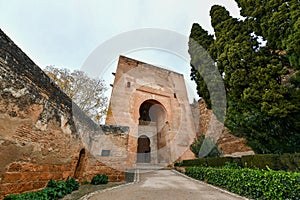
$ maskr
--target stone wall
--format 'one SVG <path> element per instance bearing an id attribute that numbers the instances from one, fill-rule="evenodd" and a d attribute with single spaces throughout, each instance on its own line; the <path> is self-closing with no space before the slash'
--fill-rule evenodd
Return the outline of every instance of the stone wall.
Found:
<path id="1" fill-rule="evenodd" d="M 231 134 L 229 130 L 221 123 L 217 120 L 215 116 L 212 112 L 212 110 L 208 109 L 204 100 L 200 99 L 198 102 L 199 107 L 198 108 L 200 113 L 199 124 L 199 132 L 198 130 L 199 135 L 197 136 L 204 135 L 209 135 L 217 139 L 217 142 L 219 147 L 222 151 L 224 156 L 237 156 L 239 157 L 243 155 L 249 155 L 254 154 L 253 150 L 248 146 L 245 144 L 247 143 L 246 139 L 237 137 Z M 215 129 L 221 129 L 220 134 L 216 135 L 217 130 Z"/>
<path id="2" fill-rule="evenodd" d="M 200 119 L 200 117 L 202 117 L 204 119 L 206 118 L 203 116 L 200 116 L 200 110 L 199 106 L 201 106 L 198 101 L 197 102 L 194 98 L 194 102 L 191 104 L 190 105 L 193 119 L 194 125 L 196 131 L 196 135 L 199 136 L 200 134 L 199 130 L 200 131 L 203 130 L 198 127 L 202 125 L 202 127 L 203 127 L 202 123 Z"/>
<path id="3" fill-rule="evenodd" d="M 115 181 L 124 180 L 124 171 L 117 170 L 103 162 L 101 155 L 97 157 L 93 152 L 90 152 L 91 146 L 98 147 L 107 143 L 103 142 L 108 138 L 116 138 L 117 143 L 125 149 L 127 148 L 126 143 L 128 139 L 128 130 L 121 133 L 111 134 L 110 130 L 96 125 L 88 118 L 81 111 L 50 79 L 47 75 L 0 30 L 0 150 L 0 199 L 7 194 L 37 190 L 46 186 L 47 182 L 51 179 L 64 179 L 76 175 L 79 180 L 90 180 L 92 176 L 98 173 L 108 173 L 109 179 Z M 113 158 L 114 162 L 123 162 L 123 157 Z M 95 135 L 103 139 L 94 142 Z"/>

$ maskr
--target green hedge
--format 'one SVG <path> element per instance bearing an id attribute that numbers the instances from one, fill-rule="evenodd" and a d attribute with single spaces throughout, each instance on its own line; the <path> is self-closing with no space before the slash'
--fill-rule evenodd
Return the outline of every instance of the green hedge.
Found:
<path id="1" fill-rule="evenodd" d="M 275 154 L 259 154 L 241 157 L 241 162 L 242 160 L 243 167 L 254 168 L 263 169 L 267 169 L 266 165 L 267 166 L 272 169 L 275 170 L 297 171 L 299 171 L 300 169 L 300 153 L 295 153 L 297 154 L 281 154 L 283 155 Z"/>
<path id="2" fill-rule="evenodd" d="M 190 160 L 183 160 L 182 162 L 182 166 L 200 166 L 207 167 L 205 166 L 216 167 L 221 167 L 226 165 L 226 163 L 237 163 L 238 166 L 242 166 L 241 160 L 240 158 L 230 157 L 220 157 L 218 158 L 202 158 Z"/>
<path id="3" fill-rule="evenodd" d="M 275 154 L 258 154 L 246 156 L 242 156 L 241 158 L 228 157 L 212 158 L 202 158 L 190 160 L 184 160 L 181 165 L 184 166 L 202 166 L 217 167 L 221 167 L 226 165 L 226 163 L 237 163 L 237 165 L 244 168 L 265 169 L 269 168 L 275 170 L 296 171 L 300 171 L 300 152 L 295 154 L 281 154 L 283 155 Z"/>
<path id="4" fill-rule="evenodd" d="M 185 160 L 182 161 L 182 166 L 207 166 L 207 158 L 198 158 L 200 159 Z"/>
<path id="5" fill-rule="evenodd" d="M 237 163 L 238 166 L 242 166 L 242 164 L 240 158 L 228 157 L 221 157 L 219 158 L 208 158 L 206 159 L 207 163 L 207 166 L 216 167 L 221 167 L 226 165 L 226 163 Z"/>
<path id="6" fill-rule="evenodd" d="M 243 169 L 228 169 L 224 168 L 222 169 L 218 168 L 192 167 L 188 167 L 185 174 L 196 179 L 201 180 L 213 185 L 224 188 L 234 193 L 244 196 L 248 198 L 259 199 L 269 199 L 271 200 L 276 199 L 280 200 L 281 199 L 300 200 L 300 173 L 294 172 L 270 171 L 263 170 Z"/>

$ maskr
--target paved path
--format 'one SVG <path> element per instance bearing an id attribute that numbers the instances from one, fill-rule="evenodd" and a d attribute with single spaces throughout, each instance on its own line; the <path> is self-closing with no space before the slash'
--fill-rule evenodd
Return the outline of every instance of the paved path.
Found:
<path id="1" fill-rule="evenodd" d="M 139 176 L 139 180 L 137 183 L 124 186 L 110 190 L 105 191 L 97 193 L 87 199 L 92 200 L 149 200 L 207 200 L 238 200 L 245 199 L 238 196 L 230 194 L 201 182 L 193 180 L 182 175 L 176 172 L 169 170 L 156 170 L 154 171 L 140 170 Z"/>

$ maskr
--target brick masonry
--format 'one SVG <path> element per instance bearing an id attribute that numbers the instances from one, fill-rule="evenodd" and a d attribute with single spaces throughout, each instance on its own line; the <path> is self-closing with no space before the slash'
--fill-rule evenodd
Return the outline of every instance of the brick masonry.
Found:
<path id="1" fill-rule="evenodd" d="M 76 174 L 76 178 L 82 181 L 86 180 L 90 181 L 93 176 L 98 173 L 106 173 L 109 177 L 109 181 L 121 181 L 125 179 L 124 167 L 121 169 L 116 169 L 112 166 L 108 166 L 109 161 L 115 165 L 122 166 L 126 165 L 126 153 L 129 127 L 117 127 L 106 126 L 100 127 L 93 123 L 50 79 L 37 65 L 0 30 L 0 150 L 0 199 L 9 194 L 38 190 L 46 186 L 47 182 L 51 179 L 57 180 L 72 177 Z M 101 154 L 102 149 L 108 149 L 112 146 L 106 141 L 114 141 L 115 145 L 120 147 L 118 151 L 112 151 L 109 157 L 102 157 Z"/>

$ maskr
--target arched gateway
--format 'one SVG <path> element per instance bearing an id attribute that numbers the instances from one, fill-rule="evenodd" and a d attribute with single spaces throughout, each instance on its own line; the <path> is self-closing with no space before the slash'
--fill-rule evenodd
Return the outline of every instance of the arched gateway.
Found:
<path id="1" fill-rule="evenodd" d="M 123 126 L 129 126 L 129 131 L 126 164 L 128 168 L 136 167 L 136 163 L 149 163 L 152 165 L 167 165 L 180 158 L 190 159 L 194 155 L 189 151 L 189 147 L 196 135 L 192 117 L 183 75 L 175 72 L 151 65 L 122 56 L 120 56 L 116 73 L 113 73 L 115 77 L 107 116 L 105 124 Z"/>

